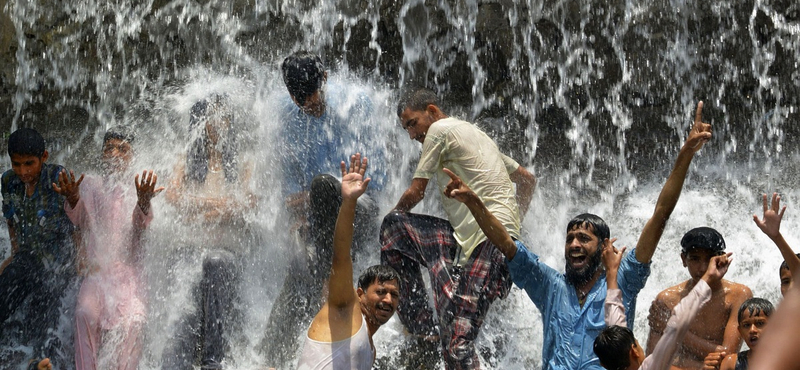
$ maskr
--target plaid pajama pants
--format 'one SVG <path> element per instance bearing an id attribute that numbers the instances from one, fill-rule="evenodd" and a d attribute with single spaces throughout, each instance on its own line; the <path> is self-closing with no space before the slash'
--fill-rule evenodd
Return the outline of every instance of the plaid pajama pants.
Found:
<path id="1" fill-rule="evenodd" d="M 474 343 L 489 307 L 498 298 L 505 298 L 509 292 L 511 281 L 504 256 L 488 240 L 477 246 L 464 266 L 453 266 L 453 260 L 461 250 L 453 235 L 453 229 L 449 221 L 431 216 L 399 212 L 392 212 L 385 217 L 381 229 L 381 262 L 394 268 L 402 276 L 401 293 L 398 316 L 410 333 L 417 335 L 440 335 L 442 351 L 447 369 L 480 369 L 480 364 Z M 439 324 L 430 308 L 421 273 L 420 266 L 428 268 Z"/>

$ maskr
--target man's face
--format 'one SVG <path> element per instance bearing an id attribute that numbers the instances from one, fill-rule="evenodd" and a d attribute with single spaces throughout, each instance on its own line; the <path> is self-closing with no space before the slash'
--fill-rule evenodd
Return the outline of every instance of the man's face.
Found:
<path id="1" fill-rule="evenodd" d="M 739 323 L 738 329 L 741 336 L 747 344 L 750 349 L 753 349 L 757 344 L 760 338 L 761 333 L 768 320 L 768 318 L 761 312 L 753 316 L 751 310 L 745 309 L 743 313 L 743 318 Z"/>
<path id="2" fill-rule="evenodd" d="M 128 169 L 133 156 L 132 147 L 128 141 L 115 138 L 110 138 L 104 142 L 102 150 L 102 161 L 107 170 L 115 173 L 124 172 Z"/>
<path id="3" fill-rule="evenodd" d="M 586 224 L 582 225 L 577 225 L 567 232 L 565 247 L 566 271 L 567 278 L 574 284 L 578 285 L 591 279 L 591 278 L 600 266 L 600 240 L 593 232 L 593 226 Z"/>
<path id="4" fill-rule="evenodd" d="M 43 164 L 49 155 L 46 150 L 43 155 L 40 157 L 34 155 L 14 154 L 10 155 L 13 171 L 22 181 L 25 185 L 33 185 L 37 183 L 40 177 Z"/>
<path id="5" fill-rule="evenodd" d="M 425 137 L 429 127 L 434 121 L 433 113 L 428 110 L 417 111 L 406 108 L 400 116 L 402 128 L 408 132 L 410 139 L 424 143 Z"/>
<path id="6" fill-rule="evenodd" d="M 376 281 L 369 285 L 365 291 L 360 288 L 358 290 L 359 299 L 367 320 L 380 326 L 386 323 L 392 316 L 395 312 L 399 303 L 399 288 L 397 280 L 392 280 L 381 282 Z"/>
<path id="7" fill-rule="evenodd" d="M 788 268 L 780 268 L 780 287 L 781 293 L 784 298 L 786 294 L 791 288 L 793 286 L 792 273 Z"/>
<path id="8" fill-rule="evenodd" d="M 694 248 L 681 255 L 684 267 L 687 267 L 693 280 L 700 280 L 706 272 L 711 258 L 718 255 L 717 253 L 711 250 L 703 248 Z"/>

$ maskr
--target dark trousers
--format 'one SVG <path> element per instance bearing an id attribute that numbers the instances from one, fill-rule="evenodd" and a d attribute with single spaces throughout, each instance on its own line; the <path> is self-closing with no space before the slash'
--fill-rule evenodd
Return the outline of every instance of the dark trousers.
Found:
<path id="1" fill-rule="evenodd" d="M 190 369 L 198 359 L 202 369 L 220 369 L 222 361 L 229 346 L 227 338 L 240 324 L 240 314 L 236 309 L 239 297 L 238 293 L 241 267 L 233 253 L 222 250 L 215 250 L 204 257 L 201 281 L 194 288 L 197 310 L 182 319 L 177 331 L 177 335 L 170 349 L 166 351 L 162 363 L 162 368 L 166 370 L 181 369 Z"/>
<path id="2" fill-rule="evenodd" d="M 310 235 L 305 239 L 311 246 L 308 251 L 291 262 L 286 279 L 279 295 L 274 303 L 270 314 L 265 336 L 261 346 L 268 365 L 280 369 L 287 368 L 288 364 L 294 357 L 300 344 L 299 338 L 305 331 L 325 300 L 322 290 L 329 277 L 332 263 L 333 235 L 336 221 L 341 203 L 341 183 L 331 175 L 319 175 L 314 178 L 310 187 L 309 212 Z M 355 220 L 353 254 L 366 248 L 371 244 L 378 248 L 377 205 L 366 196 L 362 196 L 357 204 Z"/>

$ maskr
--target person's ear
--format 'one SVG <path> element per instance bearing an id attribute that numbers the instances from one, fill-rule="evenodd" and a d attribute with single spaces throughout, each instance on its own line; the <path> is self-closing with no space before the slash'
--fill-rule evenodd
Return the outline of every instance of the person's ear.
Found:
<path id="1" fill-rule="evenodd" d="M 364 290 L 360 287 L 358 287 L 356 292 L 359 299 L 361 299 L 364 294 L 365 294 Z"/>
<path id="2" fill-rule="evenodd" d="M 41 162 L 46 162 L 49 157 L 49 154 L 47 150 L 45 150 L 42 155 L 41 158 Z"/>
<path id="3" fill-rule="evenodd" d="M 681 253 L 681 258 L 683 266 L 683 267 L 687 267 L 686 258 L 686 253 Z"/>

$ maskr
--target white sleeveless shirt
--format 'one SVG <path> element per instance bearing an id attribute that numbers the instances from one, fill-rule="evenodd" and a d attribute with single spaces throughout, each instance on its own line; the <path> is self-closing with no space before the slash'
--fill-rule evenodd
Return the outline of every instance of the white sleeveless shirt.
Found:
<path id="1" fill-rule="evenodd" d="M 371 370 L 375 355 L 375 351 L 371 344 L 366 321 L 362 314 L 362 325 L 358 332 L 350 338 L 334 342 L 322 342 L 313 340 L 307 336 L 302 353 L 298 362 L 297 370 Z"/>

